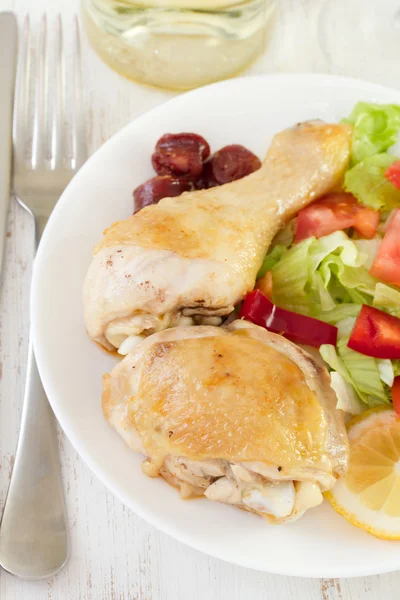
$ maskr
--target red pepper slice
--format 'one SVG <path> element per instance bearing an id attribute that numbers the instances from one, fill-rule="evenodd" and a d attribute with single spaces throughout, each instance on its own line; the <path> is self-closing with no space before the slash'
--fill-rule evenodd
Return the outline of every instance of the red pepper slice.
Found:
<path id="1" fill-rule="evenodd" d="M 392 398 L 394 409 L 397 414 L 400 414 L 400 376 L 396 376 L 394 380 L 391 390 Z"/>
<path id="2" fill-rule="evenodd" d="M 375 308 L 369 306 L 363 305 L 355 324 L 348 343 L 348 347 L 365 355 L 377 358 L 390 359 L 400 359 L 400 319 Z"/>
<path id="3" fill-rule="evenodd" d="M 238 317 L 245 319 L 268 330 L 282 335 L 295 342 L 312 346 L 318 348 L 323 344 L 329 344 L 336 345 L 338 329 L 333 326 L 313 318 L 302 315 L 280 308 L 275 305 L 265 296 L 258 290 L 254 290 L 247 295 L 244 300 Z"/>

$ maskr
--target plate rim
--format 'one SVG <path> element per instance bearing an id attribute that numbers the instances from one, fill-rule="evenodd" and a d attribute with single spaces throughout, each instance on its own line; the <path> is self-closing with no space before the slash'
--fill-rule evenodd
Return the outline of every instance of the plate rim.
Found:
<path id="1" fill-rule="evenodd" d="M 45 359 L 41 352 L 40 343 L 40 333 L 35 316 L 39 309 L 40 288 L 38 284 L 48 238 L 53 235 L 51 227 L 46 227 L 33 266 L 30 300 L 31 318 L 31 334 L 38 368 L 43 385 L 51 407 L 64 433 L 76 451 L 92 472 L 112 494 L 148 523 L 173 538 L 203 553 L 228 563 L 270 574 L 314 578 L 361 577 L 388 573 L 400 569 L 400 557 L 384 564 L 364 567 L 360 565 L 357 569 L 352 565 L 348 567 L 344 565 L 339 569 L 335 567 L 322 570 L 302 565 L 301 572 L 295 565 L 290 568 L 274 565 L 265 567 L 254 565 L 251 560 L 230 558 L 226 558 L 214 548 L 210 549 L 206 543 L 193 538 L 152 512 L 146 512 L 140 503 L 131 498 L 121 487 L 109 480 L 107 474 L 86 449 L 85 445 L 68 425 L 68 419 L 57 401 L 58 392 L 46 376 Z M 238 77 L 210 84 L 173 97 L 134 118 L 115 133 L 93 153 L 79 171 L 80 176 L 84 175 L 86 169 L 102 150 L 114 143 L 141 119 L 148 118 L 185 98 L 195 96 L 204 90 L 211 90 L 217 87 L 234 87 L 247 80 L 266 80 L 272 83 L 286 80 L 303 83 L 305 85 L 319 85 L 328 84 L 352 86 L 356 88 L 360 86 L 367 86 L 371 92 L 382 93 L 400 97 L 400 90 L 358 78 L 337 75 L 303 72 L 305 73 L 268 73 Z M 71 181 L 61 196 L 49 220 L 49 225 L 68 202 L 68 192 Z"/>

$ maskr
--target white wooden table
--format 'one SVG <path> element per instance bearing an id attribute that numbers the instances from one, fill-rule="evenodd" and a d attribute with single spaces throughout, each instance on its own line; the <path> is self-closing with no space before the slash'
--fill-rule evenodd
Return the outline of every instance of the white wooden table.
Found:
<path id="1" fill-rule="evenodd" d="M 356 600 L 363 598 L 393 600 L 400 597 L 400 573 L 349 580 L 316 580 L 268 575 L 230 565 L 199 553 L 175 541 L 144 522 L 112 496 L 92 474 L 60 431 L 59 440 L 71 535 L 71 558 L 65 569 L 52 579 L 39 582 L 24 582 L 0 571 L 0 600 L 259 600 L 263 599 Z M 28 295 L 31 270 L 32 224 L 28 215 L 13 202 L 10 211 L 3 283 L 0 295 L 0 510 L 3 505 L 13 464 L 21 411 L 28 341 L 29 305 Z M 136 116 L 167 99 L 173 94 L 145 88 L 125 80 L 103 65 L 84 40 L 83 46 L 84 92 L 90 151 L 94 151 L 111 135 Z M 329 69 L 318 49 L 314 32 L 316 15 L 321 0 L 280 0 L 280 13 L 277 26 L 280 33 L 267 54 L 252 68 L 253 72 L 280 71 L 325 71 Z M 72 15 L 79 10 L 79 0 L 0 0 L 0 10 L 15 10 L 21 22 L 25 13 L 30 13 L 33 24 L 37 24 L 43 11 L 53 16 L 60 11 L 67 26 L 71 23 Z M 368 78 L 367 63 L 361 61 L 352 67 L 352 74 Z"/>

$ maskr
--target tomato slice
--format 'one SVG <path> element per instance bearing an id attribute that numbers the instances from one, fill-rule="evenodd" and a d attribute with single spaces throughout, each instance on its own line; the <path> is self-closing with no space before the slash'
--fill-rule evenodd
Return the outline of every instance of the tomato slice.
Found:
<path id="1" fill-rule="evenodd" d="M 396 376 L 394 380 L 391 390 L 392 398 L 394 409 L 397 414 L 400 414 L 400 376 Z"/>
<path id="2" fill-rule="evenodd" d="M 389 167 L 388 168 L 385 173 L 385 177 L 398 189 L 400 189 L 400 160 L 395 162 Z"/>
<path id="3" fill-rule="evenodd" d="M 370 270 L 371 274 L 377 278 L 387 283 L 395 285 L 400 287 L 400 209 L 398 209 L 391 220 L 382 242 L 379 247 L 377 255 Z"/>
<path id="4" fill-rule="evenodd" d="M 336 345 L 338 329 L 331 325 L 313 318 L 280 308 L 273 304 L 260 290 L 256 289 L 248 294 L 244 300 L 239 314 L 239 318 L 243 318 L 270 331 L 282 335 L 295 342 L 319 348 L 323 344 L 327 344 Z"/>
<path id="5" fill-rule="evenodd" d="M 370 306 L 363 305 L 351 334 L 347 345 L 350 348 L 365 355 L 377 358 L 390 359 L 400 359 L 400 319 Z"/>
<path id="6" fill-rule="evenodd" d="M 309 205 L 298 213 L 295 240 L 297 242 L 312 236 L 319 238 L 334 232 L 352 227 L 363 237 L 369 239 L 374 238 L 379 221 L 379 212 L 361 205 L 352 194 L 341 192 L 328 194 L 320 200 Z"/>

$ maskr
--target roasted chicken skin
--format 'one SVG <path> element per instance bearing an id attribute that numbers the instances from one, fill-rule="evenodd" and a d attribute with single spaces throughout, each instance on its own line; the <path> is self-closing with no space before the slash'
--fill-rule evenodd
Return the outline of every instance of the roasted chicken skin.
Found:
<path id="1" fill-rule="evenodd" d="M 243 179 L 214 188 L 186 193 L 178 198 L 167 198 L 110 227 L 97 247 L 84 284 L 84 311 L 87 330 L 90 337 L 108 349 L 118 348 L 130 336 L 153 333 L 172 326 L 192 323 L 192 318 L 212 318 L 211 324 L 218 324 L 221 316 L 229 314 L 246 293 L 253 289 L 257 273 L 270 243 L 277 231 L 303 207 L 329 191 L 340 182 L 349 159 L 351 131 L 347 125 L 332 125 L 319 122 L 306 122 L 275 135 L 261 169 Z"/>
<path id="2" fill-rule="evenodd" d="M 322 502 L 322 492 L 331 488 L 346 469 L 348 449 L 342 413 L 336 410 L 336 396 L 330 386 L 330 378 L 325 368 L 318 365 L 310 355 L 288 340 L 245 321 L 236 321 L 225 328 L 204 326 L 175 328 L 154 334 L 145 339 L 103 379 L 103 410 L 105 416 L 132 449 L 142 453 L 146 458 L 143 464 L 144 471 L 151 476 L 161 475 L 180 490 L 183 497 L 200 495 L 254 512 L 276 522 L 297 518 L 306 510 Z"/>

